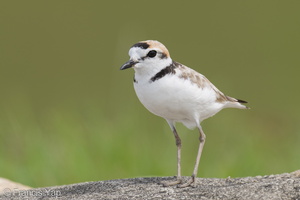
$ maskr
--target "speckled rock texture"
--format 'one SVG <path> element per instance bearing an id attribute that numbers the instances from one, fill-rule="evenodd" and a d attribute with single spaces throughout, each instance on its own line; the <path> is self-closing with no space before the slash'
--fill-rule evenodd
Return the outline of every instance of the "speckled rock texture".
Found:
<path id="1" fill-rule="evenodd" d="M 189 187 L 185 188 L 169 187 L 163 187 L 159 182 L 174 179 L 174 177 L 153 177 L 113 180 L 81 183 L 69 185 L 44 188 L 40 188 L 28 190 L 14 190 L 11 192 L 7 191 L 0 196 L 0 200 L 13 199 L 26 199 L 35 200 L 50 199 L 69 200 L 116 199 L 120 200 L 151 199 L 170 199 L 205 200 L 210 199 L 235 200 L 239 199 L 256 200 L 300 200 L 300 170 L 295 172 L 276 175 L 261 176 L 253 177 L 220 179 L 214 178 L 197 178 L 197 185 L 195 188 Z"/>

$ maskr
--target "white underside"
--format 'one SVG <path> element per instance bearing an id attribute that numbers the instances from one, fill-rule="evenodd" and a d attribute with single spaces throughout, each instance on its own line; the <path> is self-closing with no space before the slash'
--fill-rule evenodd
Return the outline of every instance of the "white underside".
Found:
<path id="1" fill-rule="evenodd" d="M 214 115 L 222 109 L 226 107 L 231 107 L 244 108 L 238 103 L 230 103 L 232 104 L 216 102 L 216 93 L 212 88 L 208 87 L 200 88 L 195 84 L 191 83 L 189 80 L 180 78 L 175 75 L 169 74 L 164 77 L 154 82 L 149 82 L 149 79 L 145 79 L 136 75 L 137 83 L 134 84 L 135 91 L 140 101 L 148 110 L 154 114 L 164 118 L 169 122 L 173 123 L 177 122 L 181 122 L 187 127 L 191 129 L 200 125 L 201 121 Z"/>

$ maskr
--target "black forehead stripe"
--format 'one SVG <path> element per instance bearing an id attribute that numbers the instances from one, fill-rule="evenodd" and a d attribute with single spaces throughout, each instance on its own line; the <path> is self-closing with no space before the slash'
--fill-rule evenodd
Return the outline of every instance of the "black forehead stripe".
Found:
<path id="1" fill-rule="evenodd" d="M 149 46 L 149 44 L 142 42 L 138 43 L 137 43 L 132 46 L 132 47 L 136 47 L 144 49 L 147 49 Z"/>
<path id="2" fill-rule="evenodd" d="M 163 69 L 152 77 L 150 80 L 153 82 L 162 78 L 166 75 L 169 74 L 174 74 L 176 73 L 175 68 L 176 68 L 180 65 L 178 63 L 174 62 L 171 63 L 171 64 Z"/>

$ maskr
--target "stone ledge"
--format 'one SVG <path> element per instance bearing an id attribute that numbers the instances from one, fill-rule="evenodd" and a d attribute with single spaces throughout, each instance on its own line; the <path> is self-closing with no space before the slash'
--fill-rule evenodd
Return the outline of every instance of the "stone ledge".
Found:
<path id="1" fill-rule="evenodd" d="M 151 177 L 113 180 L 81 183 L 68 185 L 17 191 L 0 195 L 0 200 L 13 199 L 28 199 L 32 200 L 36 199 L 40 200 L 45 199 L 74 200 L 109 199 L 131 200 L 138 199 L 187 199 L 191 200 L 196 199 L 218 199 L 227 200 L 232 199 L 271 200 L 300 200 L 300 170 L 292 173 L 287 173 L 276 175 L 261 176 L 240 178 L 228 178 L 224 179 L 212 178 L 197 178 L 197 188 L 190 188 L 162 187 L 159 182 L 173 179 L 175 177 Z"/>

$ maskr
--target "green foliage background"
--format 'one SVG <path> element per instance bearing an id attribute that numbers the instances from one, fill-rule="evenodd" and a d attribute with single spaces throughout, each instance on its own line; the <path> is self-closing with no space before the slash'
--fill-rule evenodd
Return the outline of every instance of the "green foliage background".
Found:
<path id="1" fill-rule="evenodd" d="M 206 76 L 221 90 L 228 95 L 249 101 L 250 110 L 240 110 L 230 109 L 223 111 L 202 123 L 207 139 L 199 169 L 199 177 L 237 177 L 289 172 L 300 168 L 299 88 L 300 44 L 300 22 L 299 1 L 295 0 L 282 1 L 276 0 L 254 1 L 131 1 L 61 0 L 29 1 L 0 1 L 0 176 L 35 187 L 68 184 L 79 182 L 147 176 L 171 176 L 176 174 L 176 148 L 173 136 L 166 122 L 148 112 L 137 99 L 132 86 L 133 70 L 119 71 L 119 67 L 128 59 L 127 53 L 130 46 L 140 40 L 155 39 L 164 43 L 168 48 L 173 59 L 193 68 Z M 184 175 L 191 175 L 198 146 L 198 133 L 178 124 L 178 130 L 183 142 L 182 166 Z"/>

